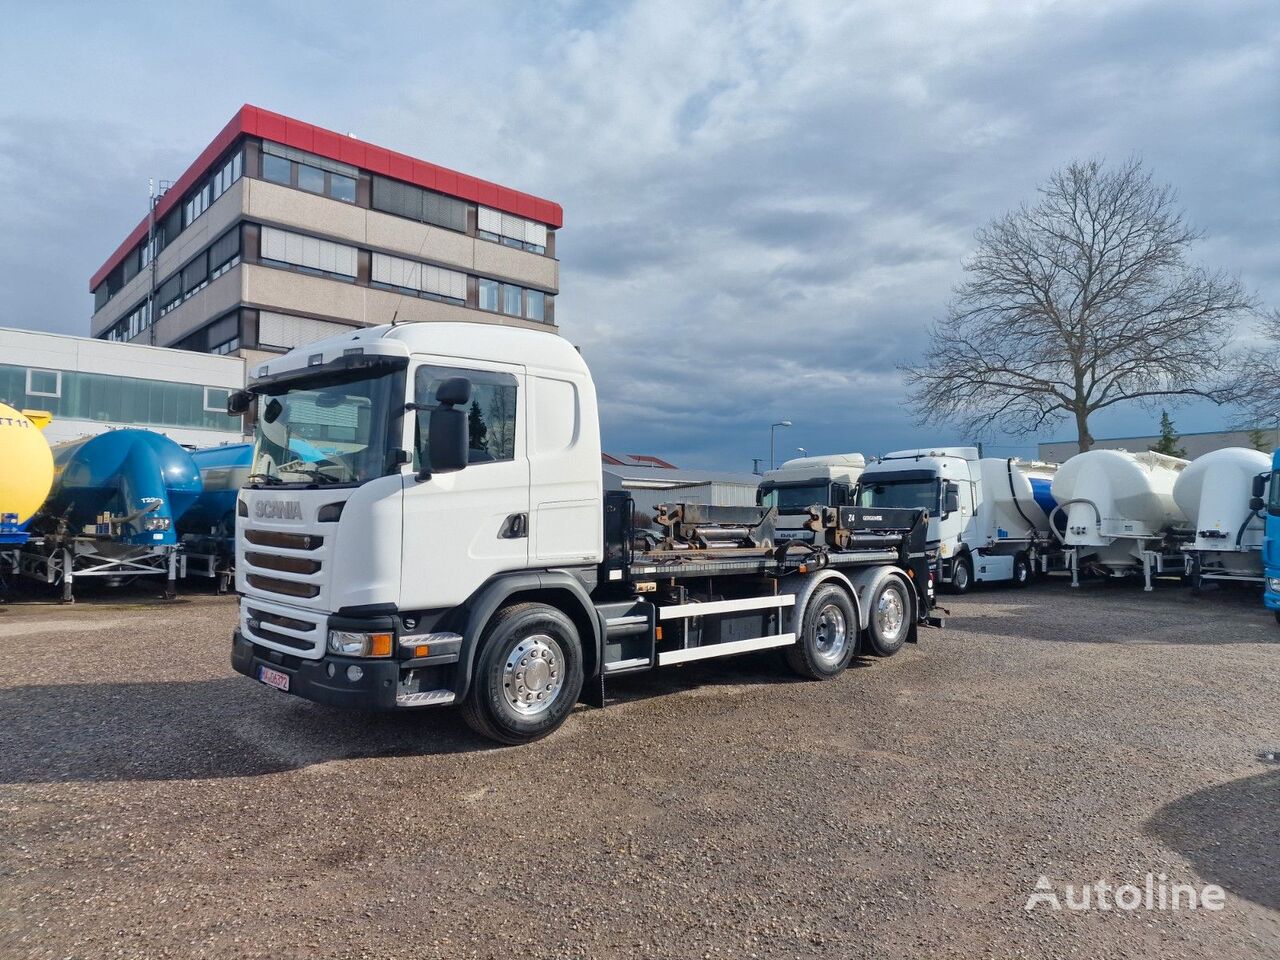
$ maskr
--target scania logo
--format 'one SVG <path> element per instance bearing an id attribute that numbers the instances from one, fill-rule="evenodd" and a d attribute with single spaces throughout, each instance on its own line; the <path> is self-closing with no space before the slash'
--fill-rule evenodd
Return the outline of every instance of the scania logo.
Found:
<path id="1" fill-rule="evenodd" d="M 292 520 L 303 518 L 299 501 L 277 500 L 258 500 L 255 504 L 255 517 L 263 519 L 275 519 Z"/>

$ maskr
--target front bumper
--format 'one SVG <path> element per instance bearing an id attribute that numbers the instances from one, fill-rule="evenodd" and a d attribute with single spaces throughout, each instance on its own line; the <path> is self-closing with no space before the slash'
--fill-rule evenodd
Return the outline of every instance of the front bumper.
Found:
<path id="1" fill-rule="evenodd" d="M 260 665 L 284 673 L 289 677 L 289 693 L 326 705 L 361 710 L 390 710 L 399 707 L 397 700 L 401 678 L 400 661 L 328 655 L 316 661 L 289 656 L 252 643 L 237 629 L 232 640 L 232 666 L 238 672 L 257 681 Z M 364 673 L 359 680 L 349 680 L 347 674 L 347 666 L 359 666 Z"/>

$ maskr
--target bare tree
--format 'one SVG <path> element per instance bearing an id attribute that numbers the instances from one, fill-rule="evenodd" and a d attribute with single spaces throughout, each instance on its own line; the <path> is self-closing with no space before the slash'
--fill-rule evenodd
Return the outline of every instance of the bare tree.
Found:
<path id="1" fill-rule="evenodd" d="M 1242 422 L 1246 425 L 1280 427 L 1280 310 L 1274 310 L 1262 319 L 1257 342 L 1246 345 L 1244 365 L 1237 379 L 1236 399 L 1245 412 Z"/>
<path id="2" fill-rule="evenodd" d="M 1039 190 L 1039 201 L 1006 214 L 977 231 L 977 251 L 963 264 L 968 277 L 956 290 L 945 319 L 932 325 L 925 359 L 904 369 L 914 410 L 920 423 L 953 423 L 978 436 L 996 430 L 1025 436 L 1063 418 L 1074 418 L 1081 451 L 1093 445 L 1088 423 L 1092 413 L 1126 401 L 1209 397 L 1220 403 L 1233 398 L 1231 341 L 1236 321 L 1254 305 L 1237 280 L 1221 271 L 1210 272 L 1187 263 L 1188 251 L 1201 234 L 1184 222 L 1171 187 L 1156 185 L 1138 159 L 1111 170 L 1097 160 L 1073 163 L 1054 173 Z"/>

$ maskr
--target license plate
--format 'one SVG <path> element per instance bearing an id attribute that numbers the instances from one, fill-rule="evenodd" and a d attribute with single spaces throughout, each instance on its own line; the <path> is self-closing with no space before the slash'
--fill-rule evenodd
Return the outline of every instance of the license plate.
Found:
<path id="1" fill-rule="evenodd" d="M 258 679 L 263 683 L 282 691 L 289 691 L 290 678 L 289 675 L 283 672 L 275 670 L 265 666 L 259 666 L 258 671 Z"/>

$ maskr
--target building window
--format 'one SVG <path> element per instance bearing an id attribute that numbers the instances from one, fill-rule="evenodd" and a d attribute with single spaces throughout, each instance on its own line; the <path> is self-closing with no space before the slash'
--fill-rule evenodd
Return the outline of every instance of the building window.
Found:
<path id="1" fill-rule="evenodd" d="M 528 319 L 540 322 L 545 322 L 545 295 L 542 291 L 525 290 L 525 315 Z"/>
<path id="2" fill-rule="evenodd" d="M 292 176 L 292 166 L 289 160 L 282 157 L 266 154 L 262 158 L 262 170 L 264 179 L 284 185 L 290 185 Z"/>
<path id="3" fill-rule="evenodd" d="M 371 283 L 381 285 L 459 304 L 466 304 L 466 274 L 444 268 L 374 252 L 372 256 L 371 269 Z"/>
<path id="4" fill-rule="evenodd" d="M 240 263 L 241 243 L 241 233 L 240 228 L 237 224 L 217 239 L 211 247 L 209 252 L 210 280 L 218 277 Z"/>
<path id="5" fill-rule="evenodd" d="M 478 283 L 478 307 L 482 310 L 494 312 L 498 311 L 499 284 L 493 280 L 480 279 Z"/>
<path id="6" fill-rule="evenodd" d="M 61 371 L 38 369 L 33 369 L 26 370 L 26 384 L 25 391 L 28 395 L 33 396 L 57 398 L 61 396 Z"/>
<path id="7" fill-rule="evenodd" d="M 314 193 L 325 194 L 325 171 L 306 165 L 298 164 L 298 186 L 302 189 Z"/>
<path id="8" fill-rule="evenodd" d="M 227 408 L 227 403 L 231 392 L 229 388 L 204 386 L 204 410 L 212 412 L 225 412 Z"/>
<path id="9" fill-rule="evenodd" d="M 210 348 L 210 353 L 221 355 L 227 355 L 239 349 L 240 345 L 240 341 L 238 337 L 233 338 Z M 225 412 L 225 405 L 222 411 Z"/>
<path id="10" fill-rule="evenodd" d="M 464 201 L 386 177 L 374 176 L 372 180 L 371 207 L 376 210 L 461 232 L 466 232 L 468 204 Z"/>
<path id="11" fill-rule="evenodd" d="M 508 284 L 503 284 L 503 303 L 502 312 L 512 316 L 521 316 L 521 297 L 522 291 L 520 287 Z"/>
<path id="12" fill-rule="evenodd" d="M 263 260 L 343 279 L 354 279 L 357 275 L 357 249 L 354 247 L 278 229 L 264 226 L 261 231 L 261 256 Z"/>
<path id="13" fill-rule="evenodd" d="M 472 400 L 468 408 L 469 466 L 514 460 L 517 423 L 517 380 L 510 374 L 488 371 L 422 365 L 415 372 L 415 398 L 420 407 L 417 419 L 418 432 L 415 447 L 415 469 L 421 468 L 421 454 L 427 447 L 430 410 L 436 406 L 435 394 L 440 384 L 451 377 L 466 376 L 472 383 Z"/>
<path id="14" fill-rule="evenodd" d="M 478 206 L 477 234 L 480 238 L 494 242 L 498 242 L 511 247 L 545 255 L 547 240 L 547 228 L 544 224 L 505 213 L 488 207 Z"/>
<path id="15" fill-rule="evenodd" d="M 345 175 L 331 173 L 329 195 L 335 199 L 350 203 L 356 203 L 356 179 Z"/>

